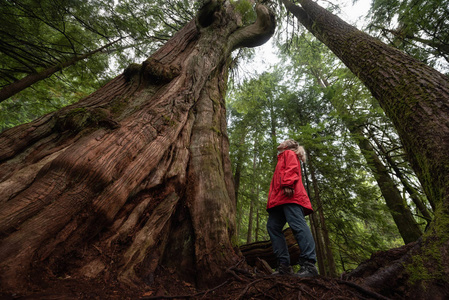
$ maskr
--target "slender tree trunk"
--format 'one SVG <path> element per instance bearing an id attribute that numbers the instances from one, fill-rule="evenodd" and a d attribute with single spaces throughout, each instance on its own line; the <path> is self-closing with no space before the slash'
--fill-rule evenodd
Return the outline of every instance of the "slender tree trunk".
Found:
<path id="1" fill-rule="evenodd" d="M 241 148 L 244 143 L 246 133 L 241 136 L 241 138 L 239 143 L 238 150 L 237 159 L 235 163 L 235 170 L 233 178 L 234 178 L 235 196 L 235 202 L 237 207 L 240 207 L 239 202 L 240 184 L 242 168 L 243 160 L 243 155 L 244 151 Z M 242 213 L 238 211 L 237 214 L 237 222 L 236 236 L 238 237 L 240 236 L 242 219 Z"/>
<path id="2" fill-rule="evenodd" d="M 253 221 L 254 209 L 254 198 L 252 197 L 251 196 L 250 205 L 248 220 L 247 237 L 246 239 L 247 243 L 251 243 L 252 241 L 253 224 L 254 220 Z"/>
<path id="3" fill-rule="evenodd" d="M 238 151 L 234 176 L 235 194 L 236 204 L 238 204 L 238 200 L 240 184 L 241 174 L 243 161 L 242 160 L 244 151 L 241 149 L 244 144 L 245 140 L 246 133 L 241 136 L 237 152 Z"/>
<path id="4" fill-rule="evenodd" d="M 447 221 L 449 214 L 449 144 L 449 82 L 446 76 L 394 48 L 388 46 L 351 26 L 310 0 L 299 0 L 300 7 L 287 0 L 281 0 L 286 8 L 313 34 L 333 51 L 343 62 L 368 88 L 392 121 L 397 130 L 412 167 L 420 181 L 429 200 L 435 203 L 435 218 L 429 229 L 423 237 L 423 241 L 399 263 L 380 269 L 369 278 L 365 279 L 365 284 L 386 294 L 397 292 L 401 289 L 406 290 L 407 295 L 414 298 L 431 299 L 437 294 L 442 298 L 449 297 L 449 289 L 438 282 L 445 282 L 449 276 Z M 398 285 L 397 278 L 414 278 Z M 435 256 L 431 254 L 436 252 L 444 254 Z M 428 274 L 434 274 L 430 280 Z M 436 272 L 434 266 L 439 266 Z"/>
<path id="5" fill-rule="evenodd" d="M 273 172 L 275 168 L 277 161 L 277 144 L 278 146 L 276 127 L 277 129 L 277 120 L 275 115 L 274 108 L 272 103 L 270 103 L 270 126 L 272 146 L 272 155 L 273 161 L 272 166 Z"/>
<path id="6" fill-rule="evenodd" d="M 361 129 L 357 126 L 346 121 L 345 123 L 356 141 L 360 149 L 367 161 L 368 166 L 371 170 L 377 182 L 388 207 L 403 240 L 405 244 L 418 240 L 422 234 L 421 230 L 413 216 L 405 200 L 402 196 L 398 188 L 388 172 L 388 170 L 377 155 L 369 141 L 364 135 Z"/>
<path id="7" fill-rule="evenodd" d="M 253 184 L 251 188 L 252 194 L 251 192 L 250 208 L 248 220 L 248 222 L 247 243 L 251 243 L 252 241 L 253 224 L 254 220 L 253 219 L 256 199 L 257 193 L 256 194 L 257 187 L 257 183 L 253 181 Z M 256 137 L 254 143 L 253 164 L 253 176 L 255 176 L 257 167 L 257 150 L 256 152 L 257 146 L 257 139 Z"/>
<path id="8" fill-rule="evenodd" d="M 79 61 L 86 59 L 118 42 L 120 39 L 107 44 L 102 47 L 79 56 L 75 56 L 72 58 L 62 63 L 48 68 L 37 73 L 30 74 L 23 78 L 8 85 L 4 87 L 0 90 L 0 102 L 1 102 L 29 87 L 35 83 L 47 78 L 57 72 L 75 64 Z"/>
<path id="9" fill-rule="evenodd" d="M 346 127 L 350 132 L 354 141 L 356 142 L 360 149 L 362 154 L 365 158 L 368 166 L 372 172 L 376 180 L 394 221 L 405 244 L 418 240 L 422 234 L 420 227 L 414 218 L 405 200 L 401 195 L 400 191 L 391 177 L 386 167 L 376 153 L 370 142 L 366 137 L 357 121 L 352 118 L 350 113 L 334 99 L 330 99 L 330 101 L 341 117 Z M 322 75 L 315 71 L 313 74 L 323 88 L 328 88 L 330 85 Z"/>
<path id="10" fill-rule="evenodd" d="M 259 187 L 258 185 L 257 190 L 256 213 L 256 220 L 255 237 L 255 242 L 257 242 L 259 241 L 260 229 L 260 213 L 259 196 Z"/>
<path id="11" fill-rule="evenodd" d="M 310 159 L 309 160 L 309 166 L 310 174 L 314 191 L 314 198 L 317 206 L 317 210 L 319 217 L 321 231 L 323 240 L 324 240 L 323 246 L 323 253 L 325 254 L 326 270 L 327 270 L 326 275 L 332 277 L 337 277 L 337 271 L 335 262 L 331 247 L 331 245 L 324 215 L 323 206 L 322 206 L 318 184 L 315 174 L 315 170 Z"/>
<path id="12" fill-rule="evenodd" d="M 132 65 L 122 74 L 88 97 L 75 104 L 30 123 L 7 130 L 0 135 L 0 280 L 3 290 L 17 291 L 24 288 L 23 282 L 49 269 L 51 276 L 98 277 L 107 273 L 122 282 L 132 285 L 152 281 L 159 267 L 172 268 L 181 278 L 201 286 L 214 285 L 225 278 L 227 268 L 240 260 L 231 241 L 235 231 L 235 204 L 226 128 L 224 97 L 227 85 L 227 72 L 231 52 L 236 48 L 257 46 L 267 41 L 274 31 L 274 17 L 263 5 L 256 5 L 258 20 L 253 24 L 243 27 L 230 2 L 209 1 L 198 16 L 141 65 Z M 98 249 L 111 255 L 99 256 Z"/>
<path id="13" fill-rule="evenodd" d="M 427 224 L 430 224 L 432 217 L 429 211 L 425 205 L 423 199 L 422 200 L 423 195 L 422 195 L 414 188 L 412 186 L 405 177 L 402 172 L 389 154 L 385 149 L 381 143 L 374 137 L 371 137 L 376 144 L 392 169 L 394 170 L 395 174 L 399 179 L 412 200 L 420 212 L 423 218 L 426 220 Z"/>
<path id="14" fill-rule="evenodd" d="M 323 239 L 322 229 L 316 213 L 315 212 L 309 216 L 312 234 L 313 235 L 316 247 L 317 263 L 318 263 L 319 273 L 322 275 L 326 275 L 326 265 L 325 267 L 326 255 L 324 251 L 325 247 Z M 301 164 L 302 169 L 303 173 L 303 179 L 305 182 L 305 187 L 312 203 L 312 205 L 316 211 L 317 205 L 315 200 L 315 196 L 311 193 L 310 188 L 310 182 L 306 166 L 305 164 Z M 310 153 L 307 153 L 308 158 Z"/>
<path id="15" fill-rule="evenodd" d="M 325 258 L 324 245 L 322 235 L 322 231 L 320 227 L 319 221 L 317 216 L 316 213 L 314 213 L 310 215 L 310 222 L 312 234 L 315 242 L 316 248 L 317 261 L 319 272 L 319 274 L 325 276 L 327 275 L 327 271 L 325 266 L 326 256 Z M 312 202 L 313 206 L 316 207 L 316 203 Z"/>

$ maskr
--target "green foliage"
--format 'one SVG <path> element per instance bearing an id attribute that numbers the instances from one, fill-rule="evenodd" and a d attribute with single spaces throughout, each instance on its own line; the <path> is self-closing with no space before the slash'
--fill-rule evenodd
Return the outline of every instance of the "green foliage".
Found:
<path id="1" fill-rule="evenodd" d="M 89 94 L 120 73 L 132 62 L 144 60 L 157 49 L 178 30 L 192 19 L 199 5 L 197 1 L 151 1 L 129 0 L 124 1 L 102 0 L 77 1 L 73 0 L 0 0 L 0 62 L 0 89 L 26 76 L 60 64 L 73 58 L 95 50 L 115 40 L 116 42 L 105 50 L 77 63 L 17 94 L 0 104 L 0 129 L 3 130 L 32 120 L 42 115 L 74 102 Z"/>
<path id="2" fill-rule="evenodd" d="M 242 21 L 244 25 L 247 25 L 253 23 L 256 19 L 256 14 L 254 9 L 253 8 L 253 4 L 248 0 L 231 0 L 231 2 L 234 6 L 236 11 L 242 16 Z"/>
<path id="3" fill-rule="evenodd" d="M 240 185 L 238 208 L 240 224 L 240 243 L 246 243 L 246 231 L 250 200 L 256 197 L 260 206 L 264 207 L 275 162 L 273 151 L 278 142 L 286 138 L 293 138 L 305 147 L 315 170 L 326 222 L 330 234 L 331 246 L 339 271 L 347 271 L 356 267 L 360 262 L 369 258 L 374 252 L 402 245 L 402 240 L 370 169 L 357 144 L 357 137 L 353 136 L 344 125 L 348 122 L 354 122 L 362 126 L 365 134 L 376 138 L 380 144 L 372 143 L 381 155 L 380 146 L 392 156 L 394 161 L 415 187 L 420 190 L 417 180 L 406 160 L 399 139 L 390 122 L 371 95 L 352 74 L 324 46 L 309 35 L 301 34 L 294 42 L 290 42 L 290 52 L 281 59 L 290 63 L 285 66 L 278 66 L 270 73 L 264 73 L 255 78 L 246 80 L 229 93 L 228 104 L 231 151 L 231 156 L 234 166 L 242 162 L 244 176 Z M 314 192 L 309 177 L 304 173 L 304 183 L 313 200 Z M 255 150 L 257 154 L 257 172 L 253 171 L 252 158 Z M 255 183 L 260 189 L 256 196 L 253 189 Z M 259 223 L 266 222 L 267 213 Z M 411 202 L 404 190 L 404 196 Z"/>
<path id="4" fill-rule="evenodd" d="M 404 50 L 409 54 L 432 66 L 447 72 L 449 61 L 449 34 L 447 29 L 449 25 L 449 0 L 393 0 L 373 0 L 370 13 L 371 20 L 368 26 L 372 33 L 376 33 L 388 41 L 392 45 L 400 49 Z"/>
<path id="5" fill-rule="evenodd" d="M 41 116 L 57 110 L 78 100 L 90 94 L 95 90 L 95 86 L 89 86 L 85 87 L 80 84 L 76 87 L 76 81 L 74 82 L 75 86 L 64 81 L 55 81 L 51 78 L 37 83 L 30 88 L 25 90 L 18 94 L 0 103 L 0 131 L 16 126 L 23 123 L 28 123 Z"/>

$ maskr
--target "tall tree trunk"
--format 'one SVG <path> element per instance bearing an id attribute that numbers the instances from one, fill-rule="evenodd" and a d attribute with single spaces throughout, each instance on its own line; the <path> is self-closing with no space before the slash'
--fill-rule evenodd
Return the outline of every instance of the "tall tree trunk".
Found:
<path id="1" fill-rule="evenodd" d="M 253 222 L 255 221 L 253 220 L 256 198 L 257 194 L 256 189 L 257 191 L 257 184 L 258 183 L 254 182 L 251 188 L 251 193 L 250 208 L 248 220 L 247 242 L 248 244 L 252 242 Z M 255 176 L 257 167 L 257 138 L 256 136 L 254 143 L 253 164 L 253 176 Z"/>
<path id="2" fill-rule="evenodd" d="M 7 130 L 0 135 L 0 282 L 2 289 L 20 290 L 25 280 L 48 269 L 56 276 L 78 276 L 97 277 L 104 273 L 115 274 L 118 280 L 132 285 L 151 281 L 159 266 L 173 267 L 185 279 L 201 286 L 214 285 L 226 276 L 225 270 L 239 259 L 231 240 L 235 230 L 235 204 L 226 128 L 224 97 L 227 86 L 227 72 L 231 52 L 240 47 L 252 47 L 265 43 L 274 32 L 274 16 L 262 5 L 256 5 L 257 22 L 244 27 L 229 1 L 208 1 L 198 16 L 141 65 L 132 65 L 122 74 L 88 97 L 75 104 L 30 123 Z M 99 256 L 98 249 L 110 255 Z"/>
<path id="3" fill-rule="evenodd" d="M 257 190 L 256 213 L 256 220 L 255 237 L 255 242 L 257 242 L 259 241 L 260 229 L 260 213 L 259 196 L 259 187 L 258 185 Z"/>
<path id="4" fill-rule="evenodd" d="M 245 140 L 246 132 L 245 133 L 241 135 L 239 144 L 237 152 L 237 158 L 235 162 L 235 170 L 233 178 L 234 178 L 235 198 L 235 202 L 237 207 L 239 207 L 239 198 L 240 184 L 241 176 L 243 161 L 243 155 L 244 151 L 242 149 L 242 144 L 243 146 Z M 242 218 L 242 213 L 238 211 L 237 212 L 237 218 L 236 225 L 237 223 L 236 236 L 239 237 L 240 235 L 241 226 Z"/>
<path id="5" fill-rule="evenodd" d="M 338 103 L 339 101 L 335 99 L 330 99 L 330 101 L 341 117 L 346 127 L 350 132 L 354 141 L 357 143 L 362 154 L 365 158 L 368 166 L 373 174 L 380 189 L 383 197 L 402 238 L 405 244 L 415 241 L 421 237 L 422 233 L 420 228 L 413 216 L 406 202 L 382 161 L 376 153 L 370 142 L 361 129 L 362 124 L 358 124 L 356 120 L 351 117 L 351 113 Z M 316 71 L 313 74 L 323 88 L 328 88 L 331 86 L 324 77 Z"/>
<path id="6" fill-rule="evenodd" d="M 326 268 L 326 275 L 332 277 L 337 277 L 337 271 L 333 253 L 331 248 L 331 244 L 324 215 L 323 206 L 321 202 L 320 191 L 319 193 L 318 183 L 315 174 L 315 170 L 313 166 L 312 162 L 309 158 L 309 166 L 310 174 L 314 191 L 314 197 L 317 207 L 316 209 L 318 213 L 322 237 L 324 241 L 323 246 L 323 252 L 325 256 Z"/>
<path id="7" fill-rule="evenodd" d="M 309 218 L 310 222 L 312 235 L 314 239 L 316 247 L 317 262 L 319 271 L 319 274 L 325 276 L 327 275 L 326 270 L 326 264 L 325 266 L 326 257 L 324 249 L 325 248 L 323 240 L 321 227 L 320 227 L 318 218 L 316 213 L 312 213 Z M 316 207 L 316 203 L 312 202 L 313 207 Z"/>
<path id="8" fill-rule="evenodd" d="M 364 135 L 361 129 L 357 124 L 352 123 L 346 117 L 345 122 L 346 126 L 351 133 L 354 139 L 357 143 L 362 153 L 367 161 L 368 166 L 371 170 L 376 180 L 387 205 L 402 238 L 405 244 L 418 240 L 422 234 L 418 224 L 414 218 L 411 211 L 385 166 L 377 155 L 369 140 Z"/>
<path id="9" fill-rule="evenodd" d="M 244 152 L 242 148 L 245 142 L 246 132 L 241 135 L 237 152 L 237 157 L 234 175 L 235 195 L 236 203 L 238 203 L 238 199 L 240 184 L 241 175 L 243 160 L 243 154 Z"/>
<path id="10" fill-rule="evenodd" d="M 322 230 L 316 213 L 311 213 L 309 217 L 311 228 L 312 235 L 313 235 L 316 247 L 317 262 L 319 270 L 319 274 L 326 275 L 326 268 L 325 263 L 326 259 L 325 248 Z M 305 180 L 305 187 L 310 198 L 312 205 L 316 210 L 318 206 L 315 200 L 315 196 L 310 192 L 310 182 L 308 174 L 306 164 L 301 164 L 302 169 L 303 173 L 303 180 Z M 308 152 L 306 157 L 310 157 Z"/>
<path id="11" fill-rule="evenodd" d="M 252 241 L 253 224 L 254 220 L 253 221 L 254 211 L 254 195 L 252 195 L 250 202 L 250 208 L 248 218 L 247 237 L 246 239 L 247 243 L 251 243 Z"/>
<path id="12" fill-rule="evenodd" d="M 449 210 L 449 139 L 449 82 L 446 76 L 394 48 L 388 46 L 351 26 L 310 0 L 299 0 L 300 7 L 287 0 L 281 0 L 286 8 L 313 34 L 333 51 L 344 63 L 368 88 L 392 121 L 397 130 L 409 160 L 422 185 L 429 200 L 434 202 L 436 207 L 434 220 L 423 238 L 423 242 L 404 261 L 389 268 L 380 270 L 365 280 L 365 284 L 374 288 L 381 289 L 387 294 L 398 290 L 397 278 L 411 278 L 402 282 L 409 294 L 416 298 L 434 298 L 435 293 L 449 297 L 449 287 L 442 286 L 439 282 L 445 282 L 449 276 L 448 237 L 447 233 Z M 443 253 L 443 255 L 433 255 L 429 253 Z M 428 293 L 425 289 L 432 290 L 433 294 Z M 434 266 L 439 266 L 437 272 Z M 432 274 L 430 280 L 428 274 Z"/>
<path id="13" fill-rule="evenodd" d="M 420 212 L 422 216 L 429 225 L 431 223 L 432 217 L 429 211 L 424 203 L 423 197 L 426 197 L 419 193 L 409 182 L 403 174 L 403 173 L 390 155 L 376 137 L 373 136 L 372 139 L 376 144 L 379 149 L 393 170 L 394 170 L 395 174 L 399 179 L 415 205 Z"/>
<path id="14" fill-rule="evenodd" d="M 277 160 L 277 147 L 278 145 L 276 127 L 277 129 L 277 117 L 276 119 L 273 103 L 272 104 L 270 100 L 270 109 L 269 107 L 270 113 L 270 125 L 272 148 L 272 168 L 274 172 L 274 170 L 276 166 Z"/>

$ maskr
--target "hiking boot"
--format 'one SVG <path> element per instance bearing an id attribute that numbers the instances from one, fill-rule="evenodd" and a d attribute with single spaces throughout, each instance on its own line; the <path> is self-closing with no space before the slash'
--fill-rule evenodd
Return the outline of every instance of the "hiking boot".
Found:
<path id="1" fill-rule="evenodd" d="M 294 275 L 293 270 L 291 266 L 286 264 L 280 264 L 276 270 L 276 271 L 271 274 L 273 275 Z"/>
<path id="2" fill-rule="evenodd" d="M 314 263 L 309 261 L 305 261 L 301 266 L 300 269 L 295 275 L 295 276 L 303 278 L 309 277 L 313 277 L 318 276 L 318 271 Z"/>

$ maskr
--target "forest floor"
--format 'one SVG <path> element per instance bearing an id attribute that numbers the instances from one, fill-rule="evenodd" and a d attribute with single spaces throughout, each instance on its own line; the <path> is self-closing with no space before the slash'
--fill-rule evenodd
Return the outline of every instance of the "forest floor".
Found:
<path id="1" fill-rule="evenodd" d="M 401 284 L 397 281 L 392 281 L 382 286 L 388 289 L 389 298 L 382 295 L 363 286 L 363 279 L 385 266 L 395 261 L 411 248 L 414 244 L 379 252 L 372 255 L 371 259 L 364 262 L 354 271 L 340 279 L 320 276 L 309 278 L 302 278 L 284 275 L 269 275 L 261 272 L 257 273 L 239 268 L 239 264 L 227 270 L 229 278 L 211 289 L 197 289 L 190 283 L 178 280 L 174 271 L 166 270 L 156 275 L 151 285 L 138 286 L 132 289 L 113 279 L 114 275 L 110 273 L 110 278 L 88 280 L 79 278 L 72 278 L 68 276 L 56 278 L 40 274 L 30 281 L 30 285 L 23 288 L 24 294 L 10 294 L 0 293 L 0 300 L 25 299 L 45 300 L 68 299 L 160 299 L 218 299 L 222 300 L 247 299 L 300 299 L 305 300 L 314 299 L 396 299 L 407 299 L 411 297 L 400 288 Z"/>
<path id="2" fill-rule="evenodd" d="M 255 278 L 249 278 L 245 276 L 239 276 L 240 280 L 233 278 L 226 281 L 217 287 L 205 290 L 197 290 L 190 284 L 186 282 L 180 282 L 168 276 L 164 278 L 159 278 L 151 288 L 131 289 L 115 284 L 97 281 L 88 281 L 76 279 L 58 279 L 48 282 L 48 287 L 42 287 L 24 295 L 14 295 L 0 294 L 0 299 L 4 300 L 15 299 L 37 299 L 42 300 L 71 299 L 179 299 L 300 299 L 388 299 L 352 282 L 318 276 L 314 278 L 299 278 L 291 276 L 262 276 Z"/>

